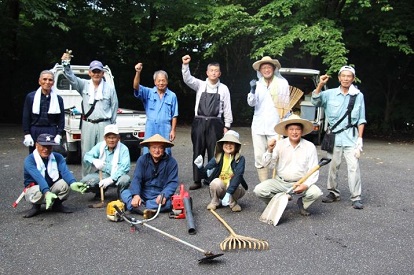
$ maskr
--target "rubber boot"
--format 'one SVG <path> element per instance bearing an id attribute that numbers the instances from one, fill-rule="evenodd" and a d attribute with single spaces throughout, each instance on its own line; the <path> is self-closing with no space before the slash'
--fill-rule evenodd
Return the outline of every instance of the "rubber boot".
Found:
<path id="1" fill-rule="evenodd" d="M 39 204 L 32 204 L 32 208 L 22 217 L 26 218 L 30 218 L 34 216 L 39 214 L 41 211 L 41 205 Z"/>
<path id="2" fill-rule="evenodd" d="M 63 201 L 59 199 L 56 199 L 53 204 L 52 207 L 52 211 L 56 212 L 69 213 L 73 213 L 73 211 L 66 207 L 62 205 Z"/>
<path id="3" fill-rule="evenodd" d="M 260 183 L 261 182 L 262 182 L 268 179 L 269 179 L 268 174 L 268 169 L 266 168 L 257 168 L 258 175 Z"/>

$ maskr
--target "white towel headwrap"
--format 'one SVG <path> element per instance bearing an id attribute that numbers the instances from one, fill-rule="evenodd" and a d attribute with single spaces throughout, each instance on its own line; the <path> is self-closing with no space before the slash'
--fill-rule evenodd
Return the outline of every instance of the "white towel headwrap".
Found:
<path id="1" fill-rule="evenodd" d="M 52 89 L 49 95 L 51 98 L 49 107 L 48 114 L 59 114 L 61 113 L 58 99 L 56 92 Z M 39 114 L 40 112 L 41 91 L 41 87 L 39 87 L 35 94 L 33 103 L 32 108 L 32 112 L 35 114 Z"/>
<path id="2" fill-rule="evenodd" d="M 51 153 L 48 158 L 47 171 L 49 176 L 53 181 L 54 182 L 58 180 L 59 178 L 59 173 L 56 160 L 53 153 Z M 36 164 L 38 170 L 41 174 L 44 178 L 45 177 L 46 167 L 37 149 L 33 150 L 33 154 Z"/>

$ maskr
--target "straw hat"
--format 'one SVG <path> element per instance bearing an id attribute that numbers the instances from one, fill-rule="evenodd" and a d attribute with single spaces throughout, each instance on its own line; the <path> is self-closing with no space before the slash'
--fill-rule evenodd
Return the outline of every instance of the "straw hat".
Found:
<path id="1" fill-rule="evenodd" d="M 300 124 L 303 126 L 302 135 L 303 136 L 308 134 L 312 132 L 313 130 L 313 123 L 308 120 L 300 118 L 298 115 L 293 114 L 290 116 L 285 120 L 279 123 L 275 126 L 275 129 L 276 133 L 281 134 L 279 135 L 288 136 L 286 127 L 289 125 L 294 124 Z"/>
<path id="2" fill-rule="evenodd" d="M 146 146 L 149 147 L 151 143 L 163 143 L 166 149 L 168 147 L 173 147 L 174 145 L 174 144 L 166 139 L 160 135 L 158 134 L 156 134 L 151 137 L 145 140 L 140 143 L 142 146 Z"/>
<path id="3" fill-rule="evenodd" d="M 226 142 L 231 142 L 235 143 L 235 158 L 237 161 L 240 157 L 240 154 L 241 144 L 239 140 L 239 135 L 236 131 L 232 130 L 228 130 L 225 134 L 222 139 L 218 140 L 216 143 L 215 150 L 215 154 L 216 162 L 218 163 L 220 159 L 220 156 L 223 152 L 223 143 Z"/>
<path id="4" fill-rule="evenodd" d="M 232 142 L 241 145 L 240 141 L 239 140 L 239 135 L 236 131 L 232 130 L 230 130 L 226 132 L 222 139 L 218 140 L 217 143 L 230 142 Z"/>
<path id="5" fill-rule="evenodd" d="M 271 64 L 277 68 L 278 69 L 282 68 L 280 62 L 276 59 L 272 59 L 272 58 L 268 56 L 264 56 L 262 59 L 257 61 L 252 64 L 254 70 L 259 71 L 261 65 L 264 64 Z"/>

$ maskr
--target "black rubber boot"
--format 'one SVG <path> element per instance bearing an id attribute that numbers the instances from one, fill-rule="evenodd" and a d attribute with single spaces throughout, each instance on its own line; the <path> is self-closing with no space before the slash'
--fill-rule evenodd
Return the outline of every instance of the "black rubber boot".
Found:
<path id="1" fill-rule="evenodd" d="M 41 205 L 39 204 L 32 204 L 32 208 L 29 210 L 28 211 L 23 217 L 26 218 L 30 218 L 34 216 L 39 214 L 41 211 Z"/>
<path id="2" fill-rule="evenodd" d="M 202 187 L 201 182 L 194 182 L 194 183 L 190 185 L 189 190 L 193 190 L 200 189 Z"/>
<path id="3" fill-rule="evenodd" d="M 69 213 L 73 213 L 73 211 L 67 207 L 63 206 L 63 201 L 59 199 L 56 199 L 53 204 L 52 207 L 52 211 L 56 212 Z"/>
<path id="4" fill-rule="evenodd" d="M 143 215 L 145 210 L 146 210 L 144 205 L 142 204 L 137 207 L 133 207 L 131 211 L 133 213 L 134 213 L 138 214 Z"/>

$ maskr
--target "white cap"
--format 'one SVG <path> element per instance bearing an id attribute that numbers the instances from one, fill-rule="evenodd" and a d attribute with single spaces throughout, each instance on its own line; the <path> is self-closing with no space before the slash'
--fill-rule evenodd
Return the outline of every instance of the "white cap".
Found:
<path id="1" fill-rule="evenodd" d="M 356 76 L 355 69 L 353 67 L 349 66 L 345 65 L 347 66 L 342 66 L 339 71 L 338 75 L 340 75 L 342 71 L 351 71 L 349 72 L 353 73 L 354 77 Z"/>
<path id="2" fill-rule="evenodd" d="M 106 126 L 104 130 L 104 136 L 105 136 L 110 133 L 112 133 L 118 135 L 119 133 L 119 131 L 117 125 L 111 124 L 110 124 Z"/>

